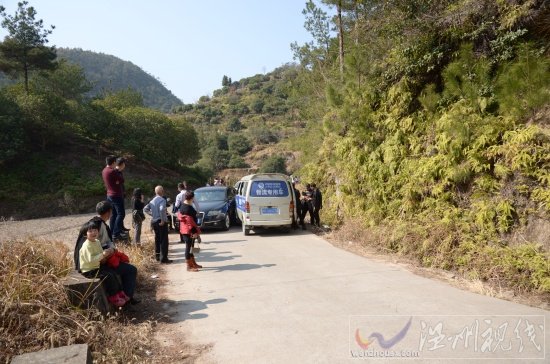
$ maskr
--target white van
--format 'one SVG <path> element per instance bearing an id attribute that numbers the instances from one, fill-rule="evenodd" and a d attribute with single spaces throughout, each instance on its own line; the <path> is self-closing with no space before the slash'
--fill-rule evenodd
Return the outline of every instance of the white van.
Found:
<path id="1" fill-rule="evenodd" d="M 282 174 L 268 173 L 254 174 L 245 176 L 235 185 L 236 193 L 236 207 L 238 216 L 241 222 L 244 235 L 248 235 L 252 229 L 262 227 L 280 227 L 285 229 L 285 231 L 290 231 L 295 204 L 294 199 L 295 197 L 293 188 L 288 176 Z"/>

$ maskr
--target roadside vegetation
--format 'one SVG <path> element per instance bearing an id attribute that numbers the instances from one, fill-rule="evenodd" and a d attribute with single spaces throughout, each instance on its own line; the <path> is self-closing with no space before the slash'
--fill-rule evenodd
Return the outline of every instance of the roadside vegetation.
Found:
<path id="1" fill-rule="evenodd" d="M 64 290 L 61 280 L 74 268 L 70 253 L 64 243 L 53 241 L 30 240 L 10 241 L 0 243 L 0 313 L 0 363 L 9 363 L 14 356 L 25 353 L 67 345 L 88 343 L 95 363 L 134 363 L 151 362 L 151 352 L 154 345 L 153 333 L 155 322 L 145 318 L 136 311 L 123 311 L 104 317 L 95 309 L 79 309 L 71 305 Z M 157 282 L 149 278 L 157 265 L 152 258 L 154 249 L 152 243 L 148 243 L 141 247 L 124 247 L 123 249 L 138 269 L 138 291 L 141 297 L 155 294 Z"/>
<path id="2" fill-rule="evenodd" d="M 309 1 L 304 11 L 307 29 L 311 31 L 315 41 L 302 45 L 294 44 L 295 55 L 301 66 L 296 83 L 306 106 L 301 112 L 309 121 L 307 129 L 319 138 L 308 144 L 300 143 L 302 136 L 297 136 L 291 145 L 302 154 L 301 178 L 321 185 L 326 202 L 321 219 L 343 230 L 354 228 L 358 239 L 385 252 L 413 258 L 419 265 L 454 271 L 468 277 L 523 292 L 550 294 L 550 188 L 550 34 L 549 30 L 550 10 L 544 1 L 396 1 L 328 1 Z"/>

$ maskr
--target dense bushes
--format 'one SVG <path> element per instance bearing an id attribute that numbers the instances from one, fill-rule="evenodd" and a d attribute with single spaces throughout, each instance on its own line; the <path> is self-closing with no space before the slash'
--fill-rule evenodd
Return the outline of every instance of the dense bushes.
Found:
<path id="1" fill-rule="evenodd" d="M 0 165 L 5 162 L 10 160 L 21 154 L 23 154 L 28 146 L 27 137 L 24 127 L 23 119 L 19 107 L 16 102 L 13 101 L 8 98 L 2 93 L 0 93 L 0 145 L 2 146 L 0 149 Z"/>
<path id="2" fill-rule="evenodd" d="M 532 216 L 550 217 L 550 134 L 548 129 L 550 85 L 549 43 L 526 30 L 541 8 L 538 1 L 513 10 L 500 3 L 487 3 L 483 13 L 473 12 L 474 5 L 456 1 L 426 3 L 424 7 L 408 7 L 401 3 L 389 4 L 387 8 L 357 9 L 358 13 L 347 12 L 355 27 L 345 28 L 348 45 L 344 74 L 338 75 L 338 59 L 321 59 L 324 49 L 300 48 L 298 54 L 304 66 L 299 77 L 304 100 L 309 100 L 303 113 L 312 115 L 308 129 L 323 136 L 322 145 L 317 151 L 303 148 L 302 178 L 322 184 L 327 202 L 323 218 L 329 221 L 360 221 L 367 234 L 376 234 L 378 241 L 366 239 L 368 243 L 396 253 L 414 257 L 421 265 L 459 271 L 465 275 L 522 290 L 550 292 L 550 241 L 518 241 Z M 311 99 L 313 89 L 326 89 L 320 97 Z M 368 23 L 369 31 L 353 33 Z M 370 64 L 360 63 L 363 58 L 369 58 Z"/>
<path id="3" fill-rule="evenodd" d="M 285 174 L 287 173 L 286 168 L 286 161 L 284 157 L 278 156 L 271 156 L 264 160 L 261 165 L 259 171 L 261 173 L 280 173 Z"/>
<path id="4" fill-rule="evenodd" d="M 119 153 L 132 154 L 139 158 L 165 167 L 176 168 L 194 163 L 198 155 L 198 138 L 193 126 L 181 118 L 169 118 L 160 112 L 142 107 L 142 95 L 129 89 L 116 93 L 108 93 L 101 99 L 77 102 L 71 99 L 63 99 L 58 93 L 42 90 L 33 90 L 31 82 L 31 93 L 27 95 L 19 85 L 7 87 L 0 94 L 0 128 L 6 132 L 1 135 L 6 139 L 0 162 L 5 162 L 18 157 L 23 157 L 23 152 L 43 152 L 50 147 L 54 149 L 59 146 L 78 140 L 88 140 L 98 146 L 103 145 Z"/>
<path id="5" fill-rule="evenodd" d="M 550 293 L 550 268 L 547 263 L 549 253 L 534 242 L 509 246 L 510 234 L 524 227 L 530 214 L 549 214 L 550 139 L 543 126 L 525 124 L 521 119 L 530 117 L 547 99 L 538 94 L 548 94 L 548 85 L 538 84 L 530 97 L 529 91 L 519 86 L 484 95 L 477 93 L 490 76 L 480 60 L 469 78 L 461 80 L 455 71 L 470 63 L 472 55 L 462 53 L 463 57 L 450 64 L 443 73 L 445 91 L 440 94 L 424 95 L 440 106 L 432 111 L 428 105 L 413 114 L 402 114 L 403 102 L 409 103 L 414 99 L 405 84 L 401 83 L 390 89 L 384 102 L 386 107 L 367 116 L 367 124 L 356 125 L 345 138 L 338 138 L 334 152 L 326 149 L 334 147 L 326 138 L 323 152 L 332 154 L 341 162 L 336 169 L 325 162 L 304 171 L 309 175 L 321 175 L 327 167 L 339 182 L 338 186 L 327 186 L 331 199 L 342 207 L 348 217 L 360 217 L 368 225 L 402 226 L 409 239 L 387 239 L 384 245 L 394 252 L 415 256 L 422 265 L 461 271 L 471 277 L 507 284 L 522 290 L 537 290 Z M 522 78 L 541 69 L 547 69 L 537 79 L 546 79 L 549 71 L 544 60 L 525 62 L 521 52 L 515 61 L 498 70 L 493 83 L 516 77 L 512 73 L 520 67 L 523 71 L 516 85 L 523 84 Z M 525 93 L 513 107 L 508 105 L 510 96 L 500 97 L 502 93 Z M 486 274 L 484 266 L 495 267 Z M 498 108 L 488 108 L 493 102 Z M 379 138 L 373 138 L 375 130 Z M 339 190 L 339 198 L 333 194 Z M 443 234 L 431 234 L 435 230 Z"/>

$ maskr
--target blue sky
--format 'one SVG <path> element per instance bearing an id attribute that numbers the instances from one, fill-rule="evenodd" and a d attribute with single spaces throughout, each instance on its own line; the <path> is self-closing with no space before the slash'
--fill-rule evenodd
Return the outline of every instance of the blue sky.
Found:
<path id="1" fill-rule="evenodd" d="M 303 26 L 304 18 L 302 13 L 306 0 L 169 0 L 157 1 L 133 0 L 29 0 L 29 5 L 33 6 L 46 25 L 55 24 L 56 28 L 49 38 L 51 46 L 80 48 L 113 55 L 125 60 L 130 61 L 156 77 L 179 98 L 186 103 L 193 103 L 202 95 L 211 94 L 213 90 L 220 88 L 223 75 L 227 75 L 234 80 L 269 71 L 293 59 L 289 44 L 295 41 L 301 44 L 312 39 Z M 1 0 L 8 14 L 13 15 L 17 8 L 17 0 Z M 4 38 L 6 31 L 0 27 L 0 39 Z"/>

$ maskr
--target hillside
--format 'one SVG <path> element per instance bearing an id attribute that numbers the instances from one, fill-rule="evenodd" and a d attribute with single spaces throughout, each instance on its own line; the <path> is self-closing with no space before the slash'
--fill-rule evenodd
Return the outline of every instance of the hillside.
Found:
<path id="1" fill-rule="evenodd" d="M 21 164 L 14 164 L 2 170 L 2 182 L 0 186 L 0 219 L 26 219 L 82 213 L 93 213 L 96 203 L 106 197 L 101 174 L 105 157 L 113 152 L 102 148 L 98 149 L 83 139 L 66 144 L 61 149 L 54 149 L 41 153 L 34 153 Z M 142 159 L 127 155 L 129 159 L 125 171 L 126 205 L 130 206 L 131 191 L 137 187 L 142 188 L 147 199 L 154 197 L 153 188 L 159 184 L 164 185 L 168 197 L 174 197 L 177 193 L 176 187 L 183 177 L 193 186 L 203 185 L 203 177 L 189 170 L 184 172 L 161 167 Z"/>
<path id="2" fill-rule="evenodd" d="M 422 266 L 450 270 L 469 279 L 491 283 L 498 292 L 503 286 L 518 292 L 535 291 L 550 294 L 550 44 L 550 9 L 545 1 L 513 2 L 475 1 L 389 1 L 382 7 L 370 2 L 355 6 L 343 3 L 322 9 L 321 1 L 309 2 L 304 14 L 314 42 L 292 47 L 301 65 L 298 79 L 309 80 L 297 90 L 307 100 L 302 108 L 312 134 L 322 134 L 322 143 L 302 144 L 301 178 L 320 184 L 324 194 L 321 220 L 341 227 L 339 235 L 344 241 L 356 241 L 384 252 L 407 257 Z M 336 29 L 337 34 L 330 36 L 330 29 Z"/>
<path id="3" fill-rule="evenodd" d="M 199 135 L 203 155 L 198 165 L 215 173 L 228 168 L 246 168 L 259 169 L 273 163 L 277 164 L 277 158 L 281 159 L 289 172 L 296 169 L 296 157 L 288 143 L 290 138 L 303 132 L 305 127 L 300 114 L 300 104 L 294 96 L 298 70 L 296 65 L 287 64 L 266 74 L 259 74 L 233 82 L 225 75 L 222 88 L 215 90 L 212 97 L 203 96 L 196 104 L 188 104 L 175 108 L 174 112 L 193 124 Z"/>
<path id="4" fill-rule="evenodd" d="M 82 93 L 89 89 L 81 69 L 62 61 L 56 69 L 38 74 L 32 78 L 28 94 L 20 82 L 0 88 L 0 173 L 0 219 L 42 217 L 70 213 L 91 212 L 97 201 L 105 196 L 100 173 L 107 153 L 129 158 L 127 192 L 138 186 L 145 191 L 152 191 L 155 184 L 162 183 L 170 191 L 184 178 L 194 185 L 202 184 L 207 179 L 198 170 L 187 167 L 197 161 L 198 137 L 192 126 L 180 117 L 169 118 L 160 111 L 144 107 L 142 95 L 137 91 L 127 89 L 116 92 L 107 92 L 94 99 L 83 97 Z M 185 137 L 187 143 L 178 143 Z M 159 134 L 151 133 L 152 128 Z"/>
<path id="5" fill-rule="evenodd" d="M 175 106 L 183 104 L 180 100 L 157 79 L 129 61 L 122 60 L 114 56 L 80 49 L 58 48 L 57 51 L 58 58 L 65 59 L 82 67 L 84 70 L 86 77 L 94 86 L 89 95 L 96 95 L 104 90 L 118 91 L 129 87 L 139 91 L 143 96 L 144 106 L 160 110 L 164 112 L 168 112 Z"/>

